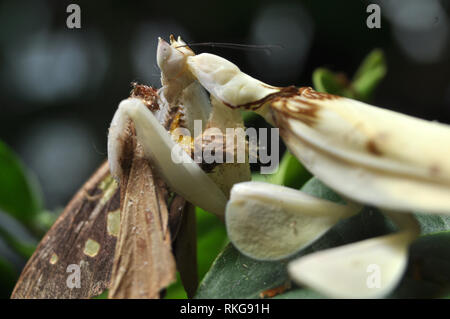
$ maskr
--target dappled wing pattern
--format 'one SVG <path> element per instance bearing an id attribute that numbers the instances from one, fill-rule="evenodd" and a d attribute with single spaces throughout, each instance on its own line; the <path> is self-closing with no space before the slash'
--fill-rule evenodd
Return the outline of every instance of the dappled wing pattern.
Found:
<path id="1" fill-rule="evenodd" d="M 51 228 L 44 237 L 27 263 L 12 294 L 11 298 L 89 298 L 97 295 L 104 291 L 109 285 L 116 240 L 118 233 L 120 216 L 119 205 L 120 194 L 117 184 L 109 173 L 108 163 L 106 161 L 76 194 Z M 79 283 L 77 279 L 77 267 L 79 267 Z"/>

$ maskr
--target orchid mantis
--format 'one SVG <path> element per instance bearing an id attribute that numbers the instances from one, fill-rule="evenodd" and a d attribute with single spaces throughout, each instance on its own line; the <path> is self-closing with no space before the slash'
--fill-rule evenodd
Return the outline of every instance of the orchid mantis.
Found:
<path id="1" fill-rule="evenodd" d="M 450 128 L 442 124 L 421 120 L 349 99 L 315 91 L 311 88 L 279 87 L 268 85 L 240 71 L 236 65 L 218 56 L 206 53 L 197 55 L 180 39 L 171 38 L 171 45 L 160 39 L 158 49 L 158 65 L 161 70 L 162 88 L 158 91 L 160 109 L 152 112 L 141 98 L 131 98 L 121 102 L 112 122 L 108 140 L 108 157 L 112 174 L 116 179 L 121 179 L 120 160 L 125 126 L 130 120 L 134 123 L 137 139 L 142 146 L 146 156 L 171 188 L 188 201 L 224 219 L 230 240 L 243 253 L 253 258 L 263 260 L 275 260 L 287 258 L 313 242 L 341 219 L 357 214 L 364 204 L 376 206 L 386 213 L 399 228 L 396 233 L 308 255 L 290 263 L 288 269 L 293 280 L 331 297 L 381 297 L 390 292 L 400 279 L 405 269 L 409 244 L 416 238 L 419 232 L 417 223 L 409 213 L 416 210 L 434 214 L 450 214 Z M 194 140 L 175 133 L 176 129 L 186 129 L 191 133 L 194 120 L 202 120 L 205 124 L 203 134 L 210 128 L 243 127 L 239 109 L 251 110 L 263 116 L 267 122 L 279 128 L 281 136 L 291 152 L 318 178 L 341 195 L 346 200 L 346 204 L 333 203 L 307 195 L 299 191 L 265 183 L 249 182 L 250 174 L 248 163 L 220 164 L 207 174 L 191 157 Z M 373 289 L 366 284 L 367 267 L 372 264 L 379 265 L 383 275 L 379 289 Z M 156 119 L 166 116 L 167 112 L 179 112 L 180 121 L 167 128 L 162 127 Z"/>
<path id="2" fill-rule="evenodd" d="M 236 182 L 250 179 L 250 172 L 248 164 L 238 164 L 229 166 L 219 172 L 214 172 L 208 177 L 199 166 L 182 148 L 182 143 L 177 143 L 176 139 L 181 135 L 167 133 L 166 129 L 159 124 L 158 118 L 168 116 L 169 112 L 178 112 L 179 122 L 172 122 L 171 132 L 175 134 L 177 129 L 183 128 L 193 133 L 193 120 L 200 120 L 208 126 L 229 127 L 242 127 L 243 123 L 238 110 L 231 110 L 214 99 L 210 101 L 205 91 L 191 73 L 186 68 L 186 58 L 195 54 L 188 48 L 182 46 L 186 44 L 180 39 L 176 41 L 172 37 L 172 46 L 160 38 L 158 49 L 158 64 L 162 72 L 161 80 L 163 85 L 159 92 L 159 101 L 160 109 L 153 114 L 139 98 L 133 98 L 122 101 L 111 123 L 108 141 L 108 157 L 112 174 L 119 180 L 121 175 L 120 162 L 126 125 L 131 118 L 136 128 L 138 140 L 142 144 L 145 154 L 158 169 L 163 177 L 173 190 L 187 199 L 192 203 L 222 218 L 224 213 L 226 202 L 226 195 L 231 187 Z M 186 141 L 189 149 L 192 141 Z"/>

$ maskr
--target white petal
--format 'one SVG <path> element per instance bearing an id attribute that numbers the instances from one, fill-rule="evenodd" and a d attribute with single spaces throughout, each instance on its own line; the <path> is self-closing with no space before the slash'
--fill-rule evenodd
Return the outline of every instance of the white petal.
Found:
<path id="1" fill-rule="evenodd" d="M 243 253 L 254 259 L 265 260 L 274 260 L 284 258 L 300 250 L 318 238 L 341 219 L 356 214 L 361 208 L 357 205 L 342 205 L 314 197 L 300 191 L 273 184 L 257 182 L 247 182 L 236 184 L 232 189 L 230 199 L 227 205 L 226 214 L 226 223 L 228 235 L 233 244 Z"/>
<path id="2" fill-rule="evenodd" d="M 289 274 L 294 281 L 301 285 L 305 285 L 322 294 L 334 298 L 379 298 L 385 296 L 393 290 L 401 279 L 407 265 L 409 244 L 415 239 L 418 233 L 417 223 L 405 222 L 402 226 L 407 227 L 398 233 L 374 238 L 307 255 L 292 262 L 288 265 Z M 408 215 L 403 215 L 409 218 L 413 218 Z"/>
<path id="3" fill-rule="evenodd" d="M 444 125 L 413 118 L 408 116 L 374 107 L 357 101 L 338 97 L 312 97 L 308 94 L 293 98 L 281 99 L 273 103 L 276 124 L 285 128 L 280 133 L 289 148 L 315 176 L 332 188 L 355 200 L 384 208 L 399 210 L 417 210 L 434 213 L 450 213 L 450 161 L 450 128 Z"/>
<path id="4" fill-rule="evenodd" d="M 156 167 L 163 178 L 174 191 L 192 203 L 206 210 L 219 216 L 223 216 L 226 202 L 226 198 L 222 192 L 214 183 L 178 144 L 174 142 L 168 132 L 164 129 L 151 112 L 138 98 L 131 98 L 121 102 L 112 123 L 108 140 L 108 157 L 110 164 L 112 174 L 117 178 L 121 177 L 120 164 L 121 145 L 125 124 L 130 119 L 134 122 L 138 141 L 142 146 L 145 154 Z"/>
<path id="5" fill-rule="evenodd" d="M 404 244 L 401 233 L 389 236 L 375 238 L 308 255 L 290 263 L 288 269 L 290 276 L 299 284 L 303 284 L 329 297 L 336 298 L 375 298 L 384 296 L 396 286 L 404 272 L 406 266 L 408 246 Z M 376 277 L 379 273 L 380 283 L 377 288 Z M 375 283 L 370 281 L 375 279 Z"/>

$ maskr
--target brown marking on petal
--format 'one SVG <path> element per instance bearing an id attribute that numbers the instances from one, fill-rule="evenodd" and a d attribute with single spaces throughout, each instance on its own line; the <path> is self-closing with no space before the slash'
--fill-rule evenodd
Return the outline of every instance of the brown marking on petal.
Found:
<path id="1" fill-rule="evenodd" d="M 157 90 L 153 89 L 153 88 L 146 85 L 138 84 L 137 82 L 133 82 L 131 83 L 133 88 L 130 94 L 131 97 L 134 97 L 142 99 L 143 103 L 152 111 L 160 110 L 159 109 L 159 105 L 157 101 Z"/>
<path id="2" fill-rule="evenodd" d="M 430 171 L 430 173 L 433 177 L 438 176 L 439 176 L 440 172 L 441 172 L 441 168 L 439 164 L 435 163 L 431 165 L 429 169 Z"/>
<path id="3" fill-rule="evenodd" d="M 320 108 L 318 104 L 314 103 L 303 98 L 299 95 L 296 96 L 283 98 L 278 99 L 271 104 L 273 110 L 283 116 L 276 116 L 275 118 L 279 127 L 281 117 L 289 118 L 293 118 L 298 120 L 309 126 L 313 126 L 317 122 L 318 114 L 317 114 Z"/>
<path id="4" fill-rule="evenodd" d="M 340 96 L 322 92 L 318 92 L 313 89 L 314 88 L 308 87 L 303 87 L 299 88 L 299 94 L 303 97 L 314 100 L 333 100 L 341 98 Z"/>
<path id="5" fill-rule="evenodd" d="M 297 96 L 302 97 L 302 104 L 313 105 L 314 103 L 307 100 L 333 100 L 341 98 L 340 96 L 334 95 L 328 93 L 318 92 L 310 87 L 305 87 L 297 88 L 294 86 L 290 86 L 282 88 L 278 88 L 281 91 L 270 94 L 259 100 L 239 105 L 232 105 L 224 101 L 222 101 L 223 104 L 233 109 L 242 108 L 249 110 L 256 110 L 265 104 L 271 101 L 274 102 L 284 99 L 291 98 Z M 271 88 L 276 88 L 278 87 L 268 87 Z"/>
<path id="6" fill-rule="evenodd" d="M 239 105 L 232 105 L 223 101 L 221 102 L 225 105 L 233 109 L 242 108 L 249 110 L 256 110 L 266 103 L 272 100 L 278 99 L 284 97 L 289 97 L 294 96 L 298 94 L 298 89 L 294 86 L 290 86 L 288 87 L 280 88 L 280 91 L 268 95 L 261 99 L 251 102 Z M 274 87 L 269 87 L 272 88 Z"/>
<path id="7" fill-rule="evenodd" d="M 372 154 L 377 156 L 381 156 L 382 154 L 382 153 L 378 147 L 375 141 L 373 140 L 369 140 L 367 143 L 367 150 Z"/>
<path id="8" fill-rule="evenodd" d="M 289 282 L 287 282 L 282 285 L 274 288 L 268 289 L 264 291 L 262 291 L 259 295 L 260 298 L 271 298 L 275 296 L 283 293 L 287 290 L 291 288 L 291 283 Z"/>
<path id="9" fill-rule="evenodd" d="M 266 83 L 260 83 L 261 85 L 262 86 L 269 89 L 279 89 L 280 91 L 283 90 L 283 87 L 277 87 L 265 84 Z"/>

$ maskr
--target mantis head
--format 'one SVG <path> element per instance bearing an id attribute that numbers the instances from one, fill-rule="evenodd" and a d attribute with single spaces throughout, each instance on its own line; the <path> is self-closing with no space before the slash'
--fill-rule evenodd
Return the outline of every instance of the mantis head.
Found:
<path id="1" fill-rule="evenodd" d="M 194 78 L 187 68 L 187 57 L 196 55 L 193 52 L 179 36 L 177 41 L 171 34 L 170 39 L 170 44 L 161 38 L 158 39 L 157 56 L 157 64 L 161 71 L 161 83 L 163 87 L 163 94 L 169 103 L 173 103 L 182 91 L 187 87 L 194 82 Z"/>
<path id="2" fill-rule="evenodd" d="M 179 36 L 177 41 L 172 35 L 170 38 L 170 44 L 161 38 L 158 39 L 157 56 L 157 64 L 161 71 L 163 77 L 167 80 L 171 80 L 175 79 L 181 75 L 186 68 L 187 56 L 194 56 L 194 52 L 190 48 L 186 46 L 186 44 Z"/>

